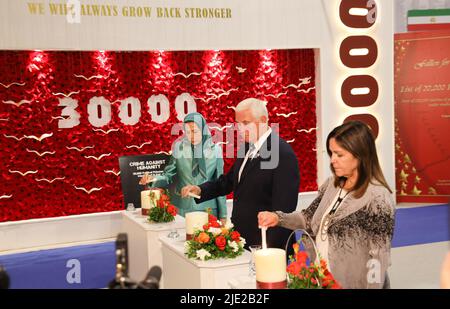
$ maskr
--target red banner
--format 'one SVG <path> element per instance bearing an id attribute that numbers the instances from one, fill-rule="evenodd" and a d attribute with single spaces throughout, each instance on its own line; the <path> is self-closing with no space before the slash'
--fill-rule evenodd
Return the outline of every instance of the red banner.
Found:
<path id="1" fill-rule="evenodd" d="M 124 52 L 0 51 L 0 135 L 2 160 L 0 190 L 0 221 L 59 216 L 123 209 L 118 162 L 118 156 L 170 151 L 171 143 L 180 136 L 171 134 L 172 125 L 180 122 L 186 113 L 196 110 L 204 115 L 209 123 L 217 124 L 212 130 L 216 140 L 227 132 L 226 124 L 234 122 L 234 106 L 243 99 L 253 97 L 266 100 L 271 123 L 279 123 L 281 136 L 291 144 L 298 156 L 301 174 L 301 191 L 317 191 L 316 150 L 315 66 L 313 50 L 265 50 L 261 51 L 181 51 Z M 228 157 L 225 161 L 225 172 L 235 159 Z M 224 152 L 234 143 L 222 142 Z"/>
<path id="2" fill-rule="evenodd" d="M 396 158 L 397 202 L 448 202 L 450 197 L 450 144 L 449 140 L 450 124 L 450 31 L 440 31 L 438 32 L 429 32 L 396 34 L 395 39 L 395 92 L 396 142 Z"/>

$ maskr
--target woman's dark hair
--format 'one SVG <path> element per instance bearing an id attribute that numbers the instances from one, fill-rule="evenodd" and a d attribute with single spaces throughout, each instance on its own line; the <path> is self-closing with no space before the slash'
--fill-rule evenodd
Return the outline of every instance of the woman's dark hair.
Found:
<path id="1" fill-rule="evenodd" d="M 385 179 L 380 166 L 375 145 L 375 141 L 370 128 L 365 123 L 358 121 L 349 121 L 337 127 L 331 131 L 327 138 L 327 151 L 330 158 L 332 154 L 330 148 L 330 139 L 333 137 L 338 145 L 351 153 L 358 161 L 358 178 L 356 183 L 353 188 L 355 198 L 360 198 L 366 191 L 369 184 L 375 180 L 386 188 L 392 193 Z M 334 183 L 335 187 L 339 186 L 345 179 L 345 177 L 337 177 L 331 163 L 330 167 L 335 177 Z"/>

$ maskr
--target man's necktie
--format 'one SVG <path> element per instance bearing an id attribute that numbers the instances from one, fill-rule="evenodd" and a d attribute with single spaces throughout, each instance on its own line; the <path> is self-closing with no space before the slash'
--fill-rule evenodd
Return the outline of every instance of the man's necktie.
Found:
<path id="1" fill-rule="evenodd" d="M 255 149 L 255 148 L 254 144 L 250 144 L 247 152 L 239 172 L 238 179 L 239 182 L 241 178 L 241 176 L 243 172 L 248 166 L 250 162 L 249 162 L 252 158 L 253 152 Z"/>

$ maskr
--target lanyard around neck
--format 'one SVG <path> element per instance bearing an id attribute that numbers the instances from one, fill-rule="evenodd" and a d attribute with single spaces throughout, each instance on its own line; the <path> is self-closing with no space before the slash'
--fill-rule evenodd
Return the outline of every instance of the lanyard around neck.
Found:
<path id="1" fill-rule="evenodd" d="M 350 192 L 351 191 L 347 191 L 345 195 L 342 198 L 341 195 L 343 189 L 341 186 L 338 197 L 332 208 L 329 213 L 330 215 L 334 214 L 340 205 L 341 203 Z"/>

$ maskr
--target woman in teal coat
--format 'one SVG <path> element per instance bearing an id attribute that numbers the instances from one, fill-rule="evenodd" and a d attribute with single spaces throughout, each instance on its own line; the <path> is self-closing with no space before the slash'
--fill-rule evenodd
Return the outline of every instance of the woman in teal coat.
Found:
<path id="1" fill-rule="evenodd" d="M 207 208 L 211 208 L 212 214 L 223 221 L 227 218 L 227 210 L 225 197 L 220 197 L 198 204 L 196 204 L 193 198 L 182 198 L 180 194 L 183 187 L 190 184 L 198 185 L 208 181 L 217 179 L 223 172 L 224 165 L 221 147 L 213 143 L 210 131 L 203 116 L 199 113 L 189 113 L 184 120 L 184 125 L 185 135 L 182 140 L 175 143 L 172 151 L 172 155 L 162 175 L 158 176 L 146 175 L 141 179 L 140 184 L 146 184 L 153 181 L 152 187 L 165 188 L 171 187 L 171 201 L 178 209 L 178 213 L 182 216 L 189 212 L 206 210 Z"/>

